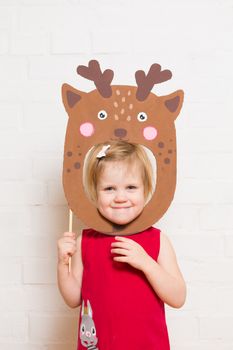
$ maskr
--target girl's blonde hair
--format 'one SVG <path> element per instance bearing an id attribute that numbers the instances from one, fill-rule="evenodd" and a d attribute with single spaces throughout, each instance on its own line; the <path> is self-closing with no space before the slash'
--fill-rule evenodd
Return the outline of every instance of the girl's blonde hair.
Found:
<path id="1" fill-rule="evenodd" d="M 152 166 L 147 154 L 143 147 L 139 144 L 130 143 L 125 141 L 109 141 L 111 142 L 100 143 L 95 145 L 89 152 L 85 160 L 83 177 L 84 181 L 84 186 L 86 193 L 88 197 L 92 202 L 96 203 L 97 197 L 97 186 L 99 178 L 103 172 L 104 168 L 106 162 L 123 161 L 130 165 L 136 162 L 139 164 L 141 170 L 143 185 L 144 183 L 144 193 L 146 201 L 152 194 L 153 190 L 153 173 Z M 105 145 L 110 145 L 106 152 L 105 151 L 106 156 L 99 158 L 97 158 L 98 153 L 102 150 L 103 146 L 107 146 Z"/>

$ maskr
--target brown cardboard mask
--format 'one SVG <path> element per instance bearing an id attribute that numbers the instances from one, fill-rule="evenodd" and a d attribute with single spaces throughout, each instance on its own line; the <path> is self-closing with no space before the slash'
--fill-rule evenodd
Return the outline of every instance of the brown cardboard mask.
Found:
<path id="1" fill-rule="evenodd" d="M 179 90 L 166 96 L 157 96 L 150 91 L 154 85 L 170 79 L 172 75 L 169 70 L 161 71 L 160 65 L 156 64 L 152 65 L 147 75 L 142 71 L 137 71 L 135 75 L 137 86 L 111 85 L 113 77 L 113 71 L 109 70 L 102 72 L 97 61 L 90 61 L 88 66 L 78 66 L 77 71 L 81 76 L 94 81 L 96 89 L 88 93 L 78 90 L 67 84 L 62 85 L 62 97 L 64 105 L 69 117 L 67 127 L 64 151 L 63 178 L 64 191 L 70 208 L 85 225 L 103 233 L 110 234 L 116 233 L 125 234 L 130 234 L 142 231 L 153 224 L 161 218 L 168 208 L 173 198 L 176 184 L 176 135 L 174 122 L 180 111 L 183 101 L 183 91 Z M 114 225 L 103 217 L 89 200 L 86 195 L 83 186 L 83 167 L 85 156 L 92 146 L 98 143 L 106 142 L 110 140 L 123 140 L 143 145 L 152 151 L 157 163 L 156 188 L 151 199 L 146 205 L 142 213 L 133 221 L 126 225 Z"/>

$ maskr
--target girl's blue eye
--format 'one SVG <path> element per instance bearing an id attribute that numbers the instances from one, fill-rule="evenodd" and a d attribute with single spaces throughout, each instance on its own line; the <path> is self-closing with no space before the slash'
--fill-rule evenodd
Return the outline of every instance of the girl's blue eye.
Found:
<path id="1" fill-rule="evenodd" d="M 106 119 L 108 115 L 106 111 L 104 110 L 100 110 L 98 113 L 98 117 L 101 121 L 102 120 Z"/>

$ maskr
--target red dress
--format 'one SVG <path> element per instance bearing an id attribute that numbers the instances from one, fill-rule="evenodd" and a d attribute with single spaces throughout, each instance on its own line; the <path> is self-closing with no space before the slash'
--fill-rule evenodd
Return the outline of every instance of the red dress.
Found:
<path id="1" fill-rule="evenodd" d="M 80 314 L 80 325 L 78 341 L 78 350 L 90 349 L 107 350 L 170 350 L 164 309 L 164 304 L 151 287 L 143 273 L 127 264 L 113 261 L 113 257 L 111 253 L 111 243 L 115 241 L 114 236 L 103 234 L 91 229 L 83 230 L 82 241 L 82 256 L 84 269 L 82 283 L 82 298 L 83 302 Z M 142 232 L 127 236 L 140 244 L 153 259 L 157 261 L 160 245 L 160 231 L 155 228 L 151 227 Z"/>

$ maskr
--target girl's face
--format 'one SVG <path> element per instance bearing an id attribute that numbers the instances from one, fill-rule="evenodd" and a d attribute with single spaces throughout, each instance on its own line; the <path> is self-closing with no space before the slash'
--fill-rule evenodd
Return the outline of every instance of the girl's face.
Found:
<path id="1" fill-rule="evenodd" d="M 130 165 L 122 161 L 117 162 L 105 162 L 104 168 L 97 185 L 97 208 L 102 215 L 110 221 L 116 224 L 123 225 L 128 223 L 135 219 L 142 211 L 145 204 L 144 187 L 140 167 L 138 164 Z"/>

